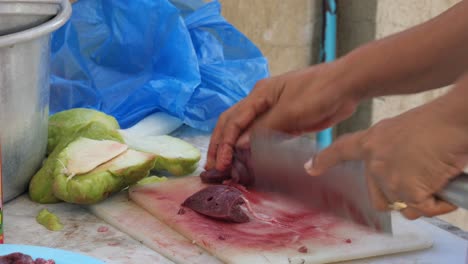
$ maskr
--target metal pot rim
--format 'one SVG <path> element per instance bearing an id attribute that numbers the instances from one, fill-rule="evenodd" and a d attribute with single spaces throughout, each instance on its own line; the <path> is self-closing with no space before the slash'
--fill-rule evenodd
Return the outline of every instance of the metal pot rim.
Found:
<path id="1" fill-rule="evenodd" d="M 68 0 L 20 0 L 18 1 L 14 1 L 16 3 L 51 3 L 60 4 L 61 7 L 60 10 L 56 16 L 50 20 L 38 26 L 21 31 L 6 35 L 0 36 L 0 47 L 10 46 L 19 43 L 29 41 L 48 34 L 56 30 L 62 26 L 67 22 L 71 15 L 72 9 L 71 5 Z M 0 0 L 0 2 L 14 2 L 9 0 Z"/>

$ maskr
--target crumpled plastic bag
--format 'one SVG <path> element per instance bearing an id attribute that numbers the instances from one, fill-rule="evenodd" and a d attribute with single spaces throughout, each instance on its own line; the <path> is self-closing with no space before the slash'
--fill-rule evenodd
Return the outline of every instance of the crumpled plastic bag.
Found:
<path id="1" fill-rule="evenodd" d="M 115 117 L 122 128 L 129 128 L 150 114 L 161 111 L 179 118 L 186 124 L 194 128 L 209 131 L 213 129 L 220 114 L 247 95 L 258 80 L 269 77 L 268 62 L 261 52 L 252 42 L 221 16 L 221 7 L 219 1 L 207 2 L 191 0 L 141 0 L 137 1 L 117 0 L 80 0 L 73 5 L 73 13 L 71 19 L 52 36 L 51 81 L 50 114 L 72 108 L 81 107 L 96 109 Z"/>

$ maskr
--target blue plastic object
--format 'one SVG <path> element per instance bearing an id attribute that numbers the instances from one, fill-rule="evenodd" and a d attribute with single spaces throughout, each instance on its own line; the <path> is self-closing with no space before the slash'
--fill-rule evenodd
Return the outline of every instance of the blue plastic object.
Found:
<path id="1" fill-rule="evenodd" d="M 105 262 L 99 260 L 85 255 L 78 254 L 73 252 L 57 249 L 44 247 L 24 245 L 8 244 L 2 244 L 0 247 L 0 255 L 6 255 L 12 253 L 19 252 L 24 254 L 29 255 L 34 259 L 38 258 L 49 259 L 54 260 L 56 264 L 75 264 L 79 263 L 88 264 L 104 264 Z"/>
<path id="2" fill-rule="evenodd" d="M 53 34 L 52 41 L 50 114 L 76 107 L 84 107 L 99 110 L 114 116 L 119 122 L 122 128 L 128 128 L 150 114 L 161 110 L 179 118 L 192 127 L 207 131 L 213 129 L 220 114 L 247 95 L 257 81 L 269 76 L 267 60 L 252 42 L 222 17 L 220 4 L 217 0 L 206 4 L 200 0 L 141 0 L 137 1 L 119 0 L 80 0 L 74 4 L 72 17 L 66 25 Z"/>
<path id="3" fill-rule="evenodd" d="M 337 27 L 336 8 L 336 4 L 335 0 L 324 0 L 323 3 L 325 12 L 324 13 L 325 18 L 324 21 L 324 37 L 323 41 L 324 53 L 324 58 L 325 62 L 332 61 L 336 59 L 336 43 Z M 320 148 L 324 148 L 328 146 L 332 143 L 333 139 L 333 128 L 329 128 L 324 130 L 317 133 L 317 141 Z"/>

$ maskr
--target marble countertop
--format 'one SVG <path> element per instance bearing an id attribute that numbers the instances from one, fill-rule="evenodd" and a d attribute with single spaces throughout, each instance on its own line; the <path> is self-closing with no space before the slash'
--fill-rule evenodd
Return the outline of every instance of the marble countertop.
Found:
<path id="1" fill-rule="evenodd" d="M 173 262 L 96 217 L 83 207 L 66 203 L 46 205 L 41 205 L 30 201 L 27 195 L 23 195 L 7 203 L 4 208 L 4 221 L 5 243 L 12 244 L 26 244 L 65 249 L 98 258 L 107 263 L 173 263 Z M 367 263 L 378 264 L 401 263 L 461 263 L 468 264 L 467 258 L 468 248 L 468 233 L 437 218 L 416 220 L 410 227 L 415 228 L 420 228 L 432 236 L 435 246 L 427 250 L 350 262 L 345 263 Z M 48 230 L 36 222 L 35 217 L 42 208 L 46 208 L 59 216 L 65 228 L 61 231 L 53 232 Z M 208 135 L 186 129 L 176 131 L 175 135 L 189 141 L 201 149 L 202 153 L 206 152 Z M 199 163 L 204 165 L 204 159 Z"/>
<path id="2" fill-rule="evenodd" d="M 166 264 L 173 262 L 147 247 L 93 215 L 85 208 L 75 205 L 63 203 L 59 204 L 43 205 L 32 202 L 27 195 L 23 195 L 6 204 L 4 208 L 4 227 L 5 243 L 12 244 L 21 244 L 32 245 L 63 249 L 91 256 L 99 259 L 107 263 L 157 263 Z M 47 230 L 46 228 L 36 222 L 35 217 L 42 208 L 46 208 L 59 217 L 64 226 L 63 230 L 55 232 Z"/>

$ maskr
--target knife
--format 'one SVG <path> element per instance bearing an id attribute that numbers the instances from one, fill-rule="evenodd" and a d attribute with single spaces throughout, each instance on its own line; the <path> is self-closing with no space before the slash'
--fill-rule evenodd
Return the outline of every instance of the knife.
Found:
<path id="1" fill-rule="evenodd" d="M 296 137 L 274 131 L 263 130 L 254 131 L 251 140 L 251 168 L 254 178 L 253 186 L 259 190 L 284 194 L 313 209 L 324 211 L 379 232 L 392 234 L 391 213 L 378 211 L 373 208 L 368 192 L 363 161 L 347 161 L 329 170 L 322 175 L 314 177 L 307 174 L 304 168 L 304 164 L 321 150 L 312 138 L 304 136 Z M 438 194 L 439 198 L 463 208 L 468 208 L 468 175 L 464 172 L 453 180 Z"/>

